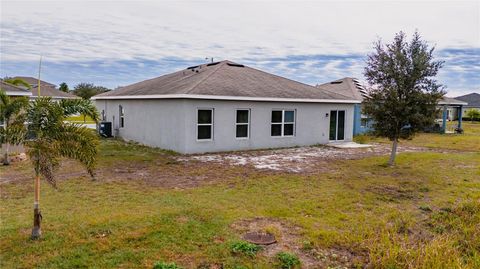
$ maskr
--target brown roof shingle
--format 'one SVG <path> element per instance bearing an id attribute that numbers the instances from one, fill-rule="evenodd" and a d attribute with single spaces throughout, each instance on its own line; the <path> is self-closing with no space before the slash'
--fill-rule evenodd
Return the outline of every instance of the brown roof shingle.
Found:
<path id="1" fill-rule="evenodd" d="M 7 93 L 7 95 L 12 96 L 31 96 L 31 95 L 30 91 L 16 86 L 5 82 L 0 80 L 0 89 L 1 89 Z"/>
<path id="2" fill-rule="evenodd" d="M 143 81 L 95 96 L 91 99 L 113 99 L 120 96 L 123 98 L 131 96 L 174 95 L 197 95 L 238 97 L 261 98 L 315 99 L 353 100 L 351 98 L 326 90 L 321 92 L 315 87 L 272 74 L 246 66 L 227 61 L 217 62 L 218 63 L 205 64 L 189 68 L 148 80 Z"/>
<path id="3" fill-rule="evenodd" d="M 16 79 L 21 79 L 28 83 L 29 84 L 33 86 L 39 85 L 38 84 L 38 78 L 23 76 L 17 76 L 13 78 Z M 51 86 L 55 87 L 57 85 L 41 80 L 40 81 L 41 85 L 43 86 L 43 85 L 47 86 Z"/>
<path id="4" fill-rule="evenodd" d="M 43 96 L 51 97 L 55 99 L 78 99 L 81 98 L 77 96 L 70 93 L 68 93 L 61 91 L 57 89 L 53 86 L 41 85 L 40 90 L 40 95 Z M 32 94 L 32 97 L 38 97 L 38 87 L 34 87 L 30 90 Z"/>

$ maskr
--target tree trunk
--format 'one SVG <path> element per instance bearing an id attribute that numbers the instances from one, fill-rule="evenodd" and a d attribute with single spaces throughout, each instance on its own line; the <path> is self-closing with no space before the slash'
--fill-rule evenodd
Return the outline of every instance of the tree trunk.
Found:
<path id="1" fill-rule="evenodd" d="M 10 144 L 8 143 L 6 143 L 6 149 L 3 162 L 4 165 L 9 165 L 10 163 L 9 154 L 9 150 Z"/>
<path id="2" fill-rule="evenodd" d="M 395 160 L 397 149 L 398 144 L 398 140 L 396 137 L 393 141 L 391 153 L 388 163 L 389 166 L 394 166 L 395 164 Z"/>
<path id="3" fill-rule="evenodd" d="M 31 238 L 34 239 L 39 239 L 41 236 L 41 223 L 42 217 L 39 206 L 40 186 L 40 176 L 36 174 L 35 181 L 35 188 L 34 209 L 34 225 L 32 231 Z"/>
<path id="4" fill-rule="evenodd" d="M 6 150 L 3 162 L 4 165 L 8 165 L 10 164 L 9 155 L 9 146 L 10 146 L 8 142 L 6 144 Z M 5 130 L 6 132 L 7 130 L 7 126 L 8 120 L 5 120 L 4 126 Z"/>

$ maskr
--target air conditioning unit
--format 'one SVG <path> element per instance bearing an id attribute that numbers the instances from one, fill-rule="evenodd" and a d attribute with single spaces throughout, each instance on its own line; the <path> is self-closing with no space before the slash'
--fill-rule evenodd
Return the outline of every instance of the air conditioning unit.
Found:
<path id="1" fill-rule="evenodd" d="M 107 138 L 112 137 L 112 122 L 100 122 L 99 125 L 99 130 L 98 128 L 99 133 L 102 137 L 106 137 Z"/>

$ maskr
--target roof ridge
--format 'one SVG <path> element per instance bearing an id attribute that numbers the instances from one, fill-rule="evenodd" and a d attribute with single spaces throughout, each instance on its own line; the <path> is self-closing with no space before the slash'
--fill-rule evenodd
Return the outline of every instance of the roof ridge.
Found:
<path id="1" fill-rule="evenodd" d="M 225 65 L 226 61 L 222 61 L 224 62 L 220 62 L 220 63 L 216 68 L 216 69 L 209 74 L 204 78 L 199 81 L 193 85 L 190 89 L 186 91 L 186 94 L 190 94 L 196 87 L 202 83 L 207 79 L 209 78 L 222 67 Z"/>

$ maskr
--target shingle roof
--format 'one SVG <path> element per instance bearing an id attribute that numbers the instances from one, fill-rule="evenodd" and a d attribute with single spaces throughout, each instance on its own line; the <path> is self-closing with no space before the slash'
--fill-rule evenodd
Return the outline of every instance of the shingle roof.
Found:
<path id="1" fill-rule="evenodd" d="M 31 96 L 31 92 L 28 90 L 12 85 L 0 80 L 0 88 L 5 91 L 7 95 L 12 96 Z"/>
<path id="2" fill-rule="evenodd" d="M 13 78 L 16 79 L 21 79 L 28 83 L 29 84 L 33 86 L 39 85 L 38 84 L 38 78 L 23 76 L 17 76 Z M 55 86 L 57 85 L 41 80 L 40 81 L 41 85 L 50 86 L 56 87 Z"/>
<path id="3" fill-rule="evenodd" d="M 437 103 L 440 105 L 467 105 L 467 103 L 466 102 L 455 99 L 456 98 L 446 97 L 445 96 Z"/>
<path id="4" fill-rule="evenodd" d="M 55 86 L 42 85 L 40 88 L 40 95 L 42 96 L 46 96 L 51 97 L 57 99 L 77 99 L 81 97 L 79 97 L 70 93 L 67 93 L 59 90 L 54 87 Z M 38 97 L 38 87 L 34 87 L 29 91 L 31 91 L 32 97 Z"/>
<path id="5" fill-rule="evenodd" d="M 250 100 L 257 100 L 261 98 L 283 99 L 336 100 L 352 101 L 351 98 L 329 91 L 318 91 L 315 87 L 242 65 L 228 61 L 220 62 L 196 66 L 148 80 L 143 81 L 95 96 L 91 99 L 114 99 L 145 98 L 163 98 L 166 96 L 180 96 L 187 98 L 195 96 L 206 99 L 214 99 L 221 96 L 223 97 L 242 98 Z"/>
<path id="6" fill-rule="evenodd" d="M 455 99 L 463 101 L 468 103 L 469 104 L 465 107 L 476 107 L 480 108 L 480 93 L 471 93 L 469 94 L 457 97 Z"/>
<path id="7" fill-rule="evenodd" d="M 335 92 L 336 93 L 352 99 L 362 101 L 366 93 L 365 87 L 355 78 L 346 77 L 344 78 L 315 86 L 319 89 L 323 91 Z"/>

